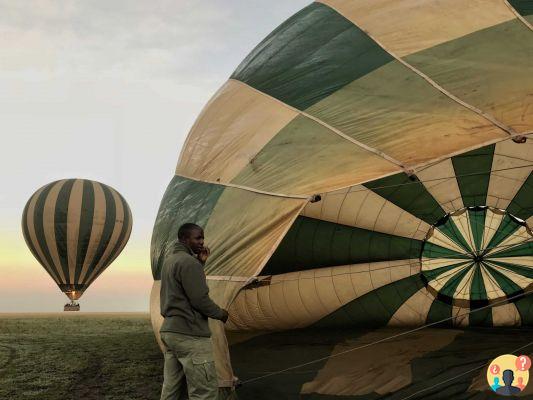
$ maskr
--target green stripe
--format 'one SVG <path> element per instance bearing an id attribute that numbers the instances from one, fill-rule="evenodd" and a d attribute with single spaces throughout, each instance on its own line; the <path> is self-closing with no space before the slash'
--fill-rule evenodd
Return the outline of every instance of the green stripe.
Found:
<path id="1" fill-rule="evenodd" d="M 533 173 L 530 174 L 516 194 L 508 206 L 506 211 L 510 214 L 523 220 L 527 220 L 533 213 L 533 206 L 531 200 L 533 197 Z M 505 215 L 492 238 L 487 247 L 492 248 L 498 246 L 503 241 L 519 229 L 521 226 L 508 215 Z"/>
<path id="2" fill-rule="evenodd" d="M 32 200 L 34 195 L 28 200 L 25 206 L 24 211 L 23 209 L 22 224 L 23 234 L 26 240 L 26 242 L 31 252 L 36 259 L 50 275 L 55 281 L 57 279 L 54 275 L 49 272 L 45 266 L 45 263 L 38 253 L 34 243 L 33 242 L 30 235 L 29 230 L 27 218 L 28 216 L 28 211 L 29 205 Z"/>
<path id="3" fill-rule="evenodd" d="M 508 270 L 518 274 L 527 278 L 533 279 L 533 268 L 527 266 L 519 265 L 490 259 L 486 261 L 495 264 Z"/>
<path id="4" fill-rule="evenodd" d="M 486 269 L 495 280 L 498 285 L 503 291 L 509 297 L 518 292 L 522 292 L 522 288 L 509 278 L 499 271 L 486 263 L 483 263 Z"/>
<path id="5" fill-rule="evenodd" d="M 486 290 L 480 268 L 476 268 L 471 288 L 471 293 L 470 306 L 471 312 L 469 316 L 469 326 L 485 326 L 489 327 L 493 326 L 492 313 L 492 308 L 487 306 L 489 305 Z"/>
<path id="6" fill-rule="evenodd" d="M 233 74 L 232 78 L 246 83 L 302 111 L 358 78 L 393 60 L 393 58 L 361 30 L 331 8 L 319 3 L 313 3 L 290 18 L 277 28 L 250 53 Z"/>
<path id="7" fill-rule="evenodd" d="M 442 327 L 451 327 L 453 326 L 452 316 L 452 305 L 442 301 L 437 297 L 433 302 L 428 312 L 426 320 L 426 324 L 431 324 L 435 323 L 440 322 L 437 326 Z"/>
<path id="8" fill-rule="evenodd" d="M 486 308 L 472 307 L 471 312 L 469 315 L 469 326 L 480 326 L 491 327 L 493 326 L 492 311 L 492 307 L 488 307 L 485 305 Z"/>
<path id="9" fill-rule="evenodd" d="M 467 255 L 459 253 L 454 250 L 442 247 L 432 243 L 428 242 L 424 242 L 422 254 L 422 257 L 431 258 L 441 258 L 464 259 L 470 259 Z"/>
<path id="10" fill-rule="evenodd" d="M 454 295 L 461 281 L 467 274 L 471 270 L 472 266 L 469 266 L 449 279 L 439 291 L 439 295 L 442 295 L 450 298 L 454 298 Z"/>
<path id="11" fill-rule="evenodd" d="M 521 226 L 514 221 L 506 214 L 500 223 L 494 235 L 491 239 L 489 243 L 486 247 L 486 251 L 491 250 L 498 247 L 503 241 L 515 233 Z"/>
<path id="12" fill-rule="evenodd" d="M 529 15 L 533 15 L 533 1 L 531 0 L 509 0 L 509 2 L 520 15 L 525 16 Z"/>
<path id="13" fill-rule="evenodd" d="M 490 258 L 516 257 L 531 256 L 533 255 L 533 242 L 530 242 L 519 245 L 508 249 L 504 249 L 494 254 L 490 254 Z"/>
<path id="14" fill-rule="evenodd" d="M 470 253 L 472 250 L 470 246 L 457 226 L 453 219 L 448 215 L 441 221 L 446 221 L 443 223 L 439 223 L 436 227 L 437 229 L 467 252 Z"/>
<path id="15" fill-rule="evenodd" d="M 77 254 L 75 276 L 75 282 L 78 282 L 80 277 L 81 271 L 86 257 L 91 235 L 95 208 L 95 195 L 92 181 L 87 180 L 83 180 L 83 191 L 80 212 L 80 223 L 78 235 Z"/>
<path id="16" fill-rule="evenodd" d="M 431 225 L 440 220 L 446 213 L 421 182 L 414 176 L 410 178 L 406 173 L 400 173 L 364 184 L 364 186 L 406 211 Z"/>
<path id="17" fill-rule="evenodd" d="M 482 206 L 486 205 L 487 194 L 488 190 L 495 145 L 491 145 L 462 154 L 458 156 L 452 157 L 452 161 L 456 177 L 463 201 L 465 207 Z"/>
<path id="18" fill-rule="evenodd" d="M 125 200 L 119 193 L 115 191 L 118 196 L 123 208 L 124 212 L 124 217 L 122 227 L 119 236 L 115 245 L 106 258 L 103 262 L 102 267 L 98 273 L 89 281 L 87 282 L 87 286 L 89 286 L 104 270 L 108 266 L 109 266 L 113 259 L 117 256 L 119 251 L 125 240 L 127 240 L 126 235 L 129 229 L 130 224 L 129 207 Z"/>
<path id="19" fill-rule="evenodd" d="M 482 241 L 485 227 L 486 209 L 484 210 L 468 210 L 468 215 L 474 242 L 476 250 L 481 250 Z"/>
<path id="20" fill-rule="evenodd" d="M 44 257 L 47 263 L 51 267 L 51 271 L 56 277 L 56 282 L 62 282 L 56 266 L 53 261 L 48 247 L 46 241 L 44 231 L 43 219 L 44 215 L 44 206 L 49 193 L 51 190 L 59 181 L 56 181 L 45 186 L 45 187 L 39 196 L 36 203 L 34 211 L 34 218 L 33 216 L 36 237 L 39 245 L 42 251 Z"/>
<path id="21" fill-rule="evenodd" d="M 69 238 L 67 237 L 68 225 L 68 208 L 70 196 L 75 179 L 68 179 L 63 185 L 58 194 L 55 206 L 54 225 L 55 235 L 55 239 L 60 265 L 63 271 L 67 283 L 70 282 L 70 275 L 68 265 L 68 242 Z"/>
<path id="22" fill-rule="evenodd" d="M 521 319 L 521 326 L 533 326 L 533 296 L 530 294 L 524 297 L 521 297 L 517 300 L 513 301 L 520 315 Z"/>
<path id="23" fill-rule="evenodd" d="M 504 123 L 512 125 L 521 125 L 520 114 L 527 113 L 527 98 L 530 94 L 531 68 L 533 49 L 533 40 L 531 40 L 531 31 L 516 18 L 474 32 L 406 56 L 404 60 L 424 73 L 445 89 L 467 103 L 483 110 L 490 110 L 490 114 Z"/>
<path id="24" fill-rule="evenodd" d="M 318 321 L 313 327 L 335 327 L 358 326 L 367 328 L 383 326 L 387 324 L 399 308 L 411 297 L 418 291 L 424 287 L 423 283 L 419 276 L 415 275 L 389 284 L 364 295 L 350 302 Z"/>
<path id="25" fill-rule="evenodd" d="M 470 262 L 468 261 L 464 261 L 466 262 L 462 262 L 453 264 L 446 266 L 440 267 L 435 269 L 422 271 L 422 274 L 424 277 L 428 282 L 433 280 L 437 278 L 443 274 L 464 265 L 465 265 Z"/>
<path id="26" fill-rule="evenodd" d="M 267 274 L 276 274 L 309 269 L 369 262 L 419 258 L 422 244 L 421 241 L 329 222 L 307 217 L 299 216 L 274 254 L 265 267 L 262 273 Z"/>
<path id="27" fill-rule="evenodd" d="M 88 268 L 83 281 L 79 283 L 87 285 L 89 278 L 103 255 L 108 245 L 115 226 L 116 210 L 114 199 L 111 190 L 107 185 L 95 182 L 95 184 L 100 185 L 104 194 L 106 207 L 106 212 L 104 226 L 100 240 L 92 261 Z"/>
<path id="28" fill-rule="evenodd" d="M 212 212 L 219 198 L 224 190 L 224 186 L 195 181 L 175 175 L 169 184 L 161 202 L 153 231 L 151 245 L 151 257 L 152 273 L 155 280 L 159 280 L 161 270 L 166 252 L 178 241 L 177 233 L 180 226 L 185 223 L 191 222 L 199 225 L 205 227 Z"/>
<path id="29" fill-rule="evenodd" d="M 533 215 L 533 171 L 525 181 L 512 200 L 507 208 L 507 212 L 523 220 L 526 220 Z"/>

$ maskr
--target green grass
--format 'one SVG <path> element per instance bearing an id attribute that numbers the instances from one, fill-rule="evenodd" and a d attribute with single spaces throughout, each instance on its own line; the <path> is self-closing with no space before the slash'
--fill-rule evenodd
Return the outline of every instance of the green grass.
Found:
<path id="1" fill-rule="evenodd" d="M 112 400 L 137 399 L 141 400 L 158 399 L 161 387 L 163 359 L 154 337 L 148 314 L 114 314 L 110 315 L 96 314 L 57 314 L 44 317 L 35 316 L 0 316 L 0 399 L 29 399 L 50 400 L 99 399 Z"/>

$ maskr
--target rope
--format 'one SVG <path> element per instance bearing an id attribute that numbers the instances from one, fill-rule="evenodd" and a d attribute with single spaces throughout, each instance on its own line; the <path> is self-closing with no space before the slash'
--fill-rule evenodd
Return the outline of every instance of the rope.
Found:
<path id="1" fill-rule="evenodd" d="M 408 396 L 401 399 L 402 400 L 408 400 L 416 395 L 435 388 L 443 384 L 447 383 L 456 379 L 460 377 L 485 367 L 486 366 L 491 364 L 488 362 L 457 375 L 435 384 L 426 388 L 420 390 Z M 533 341 L 527 344 L 520 347 L 510 352 L 511 353 L 517 353 L 518 351 L 528 347 L 532 345 Z"/>
<path id="2" fill-rule="evenodd" d="M 441 324 L 444 322 L 484 310 L 484 309 L 491 308 L 499 304 L 506 303 L 516 298 L 523 297 L 530 293 L 531 292 L 524 292 L 495 303 L 472 310 L 434 322 L 403 332 L 359 346 L 324 357 L 319 358 L 311 361 L 276 371 L 243 381 L 242 385 L 258 381 L 272 376 L 277 375 L 319 362 L 323 361 L 365 348 L 407 335 L 424 329 L 433 326 Z"/>

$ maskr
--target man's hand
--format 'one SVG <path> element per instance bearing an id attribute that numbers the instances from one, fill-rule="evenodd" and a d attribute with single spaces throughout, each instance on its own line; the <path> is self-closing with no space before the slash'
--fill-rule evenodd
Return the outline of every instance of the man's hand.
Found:
<path id="1" fill-rule="evenodd" d="M 199 252 L 197 256 L 199 261 L 203 264 L 205 264 L 207 260 L 210 255 L 210 249 L 207 247 L 203 247 L 201 251 Z"/>
<path id="2" fill-rule="evenodd" d="M 229 317 L 229 314 L 227 310 L 223 309 L 222 310 L 224 314 L 221 320 L 224 323 L 226 323 Z"/>

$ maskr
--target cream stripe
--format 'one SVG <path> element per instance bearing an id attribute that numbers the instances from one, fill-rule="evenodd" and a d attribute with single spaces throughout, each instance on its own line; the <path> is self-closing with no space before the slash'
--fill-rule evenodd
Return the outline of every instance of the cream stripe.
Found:
<path id="1" fill-rule="evenodd" d="M 493 260 L 507 263 L 516 265 L 520 265 L 533 268 L 533 256 L 523 256 L 521 257 L 512 257 L 494 258 Z M 486 261 L 491 261 L 491 258 Z"/>
<path id="2" fill-rule="evenodd" d="M 85 282 L 85 277 L 89 267 L 93 261 L 98 247 L 98 244 L 101 238 L 106 218 L 106 204 L 104 192 L 100 184 L 96 182 L 91 181 L 94 192 L 94 210 L 91 233 L 89 243 L 81 272 L 79 278 L 79 282 Z"/>
<path id="3" fill-rule="evenodd" d="M 493 268 L 504 275 L 515 283 L 523 289 L 530 285 L 532 281 L 532 280 L 509 270 L 499 266 L 490 262 L 490 260 L 486 260 L 485 262 Z"/>
<path id="4" fill-rule="evenodd" d="M 466 268 L 470 268 L 471 263 L 470 264 L 464 265 L 452 268 L 452 269 L 432 280 L 429 283 L 431 287 L 432 288 L 437 291 L 440 291 L 447 282 L 459 273 L 463 271 Z"/>
<path id="5" fill-rule="evenodd" d="M 526 243 L 532 239 L 533 239 L 527 231 L 525 227 L 520 227 L 518 230 L 508 237 L 503 241 L 496 247 L 488 252 L 487 251 L 487 255 L 493 254 L 497 254 L 498 252 L 507 251 L 511 249 L 517 245 L 521 245 Z"/>
<path id="6" fill-rule="evenodd" d="M 468 259 L 460 260 L 462 259 L 454 259 L 440 258 L 436 259 L 426 258 L 422 258 L 422 272 L 427 271 L 431 271 L 439 268 L 456 264 L 472 262 Z M 455 267 L 446 273 L 451 273 L 455 268 L 459 268 L 460 266 Z"/>
<path id="7" fill-rule="evenodd" d="M 527 27 L 531 30 L 533 31 L 533 25 L 531 24 L 519 13 L 517 11 L 507 0 L 503 0 L 504 2 L 521 22 Z"/>
<path id="8" fill-rule="evenodd" d="M 430 295 L 425 287 L 424 287 L 408 298 L 394 314 L 386 325 L 391 326 L 407 326 L 412 325 L 421 326 L 426 323 L 428 313 L 434 300 L 433 296 Z"/>
<path id="9" fill-rule="evenodd" d="M 75 284 L 75 274 L 77 262 L 77 256 L 78 240 L 81 216 L 82 208 L 81 210 L 83 193 L 83 180 L 76 179 L 72 187 L 70 195 L 68 207 L 67 228 L 67 243 L 68 265 L 69 270 L 70 284 Z"/>
<path id="10" fill-rule="evenodd" d="M 473 240 L 473 236 L 471 230 L 470 223 L 467 209 L 462 214 L 456 215 L 450 218 L 455 224 L 459 230 L 465 241 L 470 247 L 471 249 L 475 249 L 475 245 Z"/>
<path id="11" fill-rule="evenodd" d="M 120 198 L 115 190 L 111 189 L 110 191 L 112 195 L 115 205 L 115 224 L 113 228 L 112 234 L 102 256 L 93 270 L 86 281 L 90 283 L 98 276 L 100 272 L 104 270 L 109 264 L 104 264 L 108 257 L 111 252 L 117 243 L 121 233 L 124 221 L 124 208 L 122 202 Z"/>
<path id="12" fill-rule="evenodd" d="M 499 306 L 493 307 L 491 308 L 492 314 L 493 326 L 520 326 L 521 319 L 518 311 L 514 303 L 510 303 Z"/>
<path id="13" fill-rule="evenodd" d="M 318 118 L 297 109 L 272 96 L 257 89 L 243 82 L 233 79 L 229 79 L 231 80 L 252 89 L 258 93 L 280 103 L 301 115 L 316 122 L 335 134 L 365 150 L 377 155 L 394 164 L 401 168 L 405 169 L 401 161 L 399 161 L 377 149 L 371 147 L 363 143 L 356 140 L 337 129 L 331 126 L 322 120 Z"/>
<path id="14" fill-rule="evenodd" d="M 300 215 L 340 224 L 376 231 L 409 238 L 423 239 L 430 226 L 425 222 L 363 186 L 357 185 L 350 188 L 346 188 L 338 191 L 321 194 L 322 200 L 318 203 L 308 203 Z"/>
<path id="15" fill-rule="evenodd" d="M 496 282 L 495 282 L 493 277 L 489 275 L 489 274 L 484 265 L 481 269 L 481 272 L 484 284 L 488 299 L 495 299 L 504 298 L 506 295 Z"/>
<path id="16" fill-rule="evenodd" d="M 453 250 L 461 254 L 465 253 L 467 250 L 463 249 L 449 238 L 445 235 L 436 227 L 433 231 L 433 235 L 426 241 L 448 249 Z"/>
<path id="17" fill-rule="evenodd" d="M 67 283 L 65 275 L 63 271 L 59 257 L 55 235 L 55 208 L 59 192 L 67 180 L 61 180 L 56 183 L 49 192 L 44 205 L 43 220 L 44 233 L 48 249 L 55 267 L 54 269 L 58 272 L 62 283 Z"/>
<path id="18" fill-rule="evenodd" d="M 469 271 L 465 275 L 461 280 L 459 284 L 457 285 L 456 290 L 453 296 L 454 300 L 470 300 L 471 294 L 471 287 L 473 276 L 475 271 L 475 267 L 470 267 Z"/>
<path id="19" fill-rule="evenodd" d="M 464 206 L 463 201 L 457 181 L 455 177 L 455 173 L 451 159 L 449 158 L 440 162 L 429 166 L 417 171 L 416 175 L 423 184 L 424 186 L 446 212 L 451 212 L 465 207 Z"/>
<path id="20" fill-rule="evenodd" d="M 132 231 L 132 217 L 131 212 L 128 207 L 127 211 L 129 215 L 129 221 L 128 225 L 127 230 L 122 241 L 122 242 L 117 250 L 116 254 L 113 257 L 109 262 L 108 265 L 111 265 L 114 261 L 121 253 L 126 245 L 128 241 Z"/>
<path id="21" fill-rule="evenodd" d="M 512 137 L 523 135 L 525 133 L 518 133 L 511 127 L 498 120 L 493 116 L 462 100 L 445 89 L 427 75 L 410 64 L 397 55 L 392 50 L 388 49 L 372 34 L 367 30 L 363 31 L 378 45 L 390 55 L 407 68 L 422 78 L 436 89 L 451 99 L 459 104 L 484 118 L 491 123 L 507 133 Z M 331 5 L 327 5 L 338 12 L 342 15 L 343 14 Z"/>
<path id="22" fill-rule="evenodd" d="M 31 243 L 28 243 L 28 246 L 35 248 L 36 251 L 44 264 L 43 266 L 50 275 L 58 285 L 61 283 L 58 276 L 56 272 L 48 262 L 42 250 L 36 235 L 34 222 L 34 213 L 37 200 L 39 196 L 46 187 L 41 187 L 32 197 L 28 206 L 27 217 L 24 222 L 27 226 L 29 234 L 29 239 Z"/>
<path id="23" fill-rule="evenodd" d="M 501 214 L 492 212 L 490 214 L 489 220 L 486 219 L 485 224 L 484 235 L 483 237 L 482 248 L 485 249 L 497 231 L 497 229 L 501 222 L 505 214 Z M 487 215 L 488 218 L 488 212 Z"/>
<path id="24" fill-rule="evenodd" d="M 512 140 L 507 140 L 496 144 L 494 154 L 491 170 L 490 180 L 487 195 L 487 205 L 502 209 L 506 209 L 512 200 L 523 185 L 533 169 L 533 140 L 528 140 L 524 143 L 516 143 Z"/>

